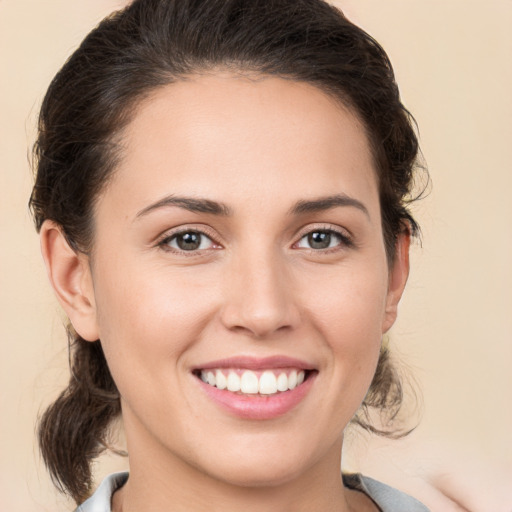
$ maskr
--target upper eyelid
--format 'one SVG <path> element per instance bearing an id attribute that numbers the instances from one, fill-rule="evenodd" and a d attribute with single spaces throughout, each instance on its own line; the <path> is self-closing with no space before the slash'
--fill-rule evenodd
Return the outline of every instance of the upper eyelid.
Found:
<path id="1" fill-rule="evenodd" d="M 315 226 L 308 225 L 301 230 L 292 245 L 292 248 L 298 244 L 305 237 L 312 233 L 323 231 L 331 232 L 341 238 L 340 243 L 337 247 L 321 249 L 314 249 L 302 248 L 302 250 L 309 250 L 319 254 L 326 254 L 340 249 L 339 245 L 346 248 L 355 248 L 357 245 L 351 232 L 347 229 L 340 226 L 329 224 L 320 224 Z"/>
<path id="2" fill-rule="evenodd" d="M 305 226 L 299 230 L 296 236 L 298 240 L 311 233 L 317 231 L 331 231 L 338 234 L 343 237 L 353 239 L 353 234 L 348 229 L 343 227 L 327 223 L 325 224 L 319 223 L 317 224 L 310 225 Z"/>
<path id="3" fill-rule="evenodd" d="M 218 245 L 222 245 L 218 240 L 218 236 L 205 226 L 189 225 L 191 226 L 185 226 L 173 228 L 166 230 L 159 235 L 155 239 L 155 245 L 161 245 L 166 241 L 180 234 L 191 232 L 196 232 L 201 234 L 209 238 L 214 244 Z"/>

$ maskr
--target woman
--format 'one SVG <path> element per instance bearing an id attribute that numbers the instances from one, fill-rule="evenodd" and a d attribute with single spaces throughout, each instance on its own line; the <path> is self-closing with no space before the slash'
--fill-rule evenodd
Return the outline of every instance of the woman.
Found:
<path id="1" fill-rule="evenodd" d="M 78 511 L 186 510 L 384 510 L 427 510 L 416 500 L 361 475 L 339 475 L 344 430 L 351 421 L 380 433 L 394 433 L 392 422 L 400 405 L 400 387 L 381 339 L 393 324 L 407 278 L 409 242 L 418 228 L 407 208 L 418 147 L 410 116 L 401 104 L 388 57 L 374 40 L 321 0 L 139 0 L 107 19 L 89 35 L 52 82 L 42 106 L 36 150 L 37 175 L 31 201 L 50 281 L 71 323 L 72 375 L 68 387 L 40 421 L 40 447 L 53 478 L 80 504 L 91 492 L 91 462 L 106 447 L 110 425 L 121 415 L 127 439 L 131 475 L 112 475 Z M 389 419 L 381 428 L 368 421 L 374 408 Z"/>

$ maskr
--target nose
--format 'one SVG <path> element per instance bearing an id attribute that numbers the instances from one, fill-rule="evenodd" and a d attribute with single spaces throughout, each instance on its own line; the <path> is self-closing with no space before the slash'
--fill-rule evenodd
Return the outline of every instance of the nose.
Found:
<path id="1" fill-rule="evenodd" d="M 252 254 L 236 260 L 233 264 L 226 278 L 225 299 L 221 312 L 221 321 L 226 328 L 232 331 L 237 331 L 258 339 L 269 337 L 279 332 L 296 329 L 300 321 L 300 314 L 297 302 L 297 298 L 290 272 L 285 263 L 275 254 L 268 250 L 266 254 Z"/>

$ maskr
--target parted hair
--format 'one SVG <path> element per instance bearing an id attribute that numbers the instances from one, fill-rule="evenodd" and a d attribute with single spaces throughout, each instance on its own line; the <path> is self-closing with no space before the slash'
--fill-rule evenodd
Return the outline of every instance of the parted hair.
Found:
<path id="1" fill-rule="evenodd" d="M 368 34 L 353 24 L 337 9 L 322 0 L 135 0 L 125 8 L 107 17 L 88 35 L 51 82 L 41 107 L 34 153 L 35 183 L 29 203 L 38 231 L 47 218 L 59 225 L 73 250 L 89 254 L 94 243 L 93 213 L 95 201 L 115 169 L 120 153 L 116 139 L 136 113 L 139 102 L 155 89 L 184 79 L 190 75 L 220 69 L 264 74 L 309 83 L 332 95 L 353 111 L 364 125 L 373 154 L 379 189 L 383 231 L 388 261 L 393 261 L 397 236 L 406 229 L 414 235 L 418 227 L 408 208 L 419 151 L 414 120 L 402 104 L 390 61 L 381 46 Z M 100 341 L 85 341 L 68 325 L 71 376 L 67 387 L 41 417 L 38 429 L 40 450 L 55 484 L 79 503 L 90 494 L 92 483 L 91 463 L 107 446 L 112 423 L 121 415 L 120 396 L 105 359 Z M 393 421 L 402 403 L 402 384 L 386 346 L 381 353 L 376 373 L 367 396 L 353 422 L 370 431 L 385 435 L 397 435 L 397 428 Z M 370 422 L 371 410 L 379 411 L 382 421 L 377 427 Z"/>

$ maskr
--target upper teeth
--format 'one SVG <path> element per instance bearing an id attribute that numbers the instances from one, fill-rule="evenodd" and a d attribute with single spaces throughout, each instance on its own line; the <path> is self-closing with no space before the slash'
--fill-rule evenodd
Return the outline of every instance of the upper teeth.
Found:
<path id="1" fill-rule="evenodd" d="M 270 370 L 263 371 L 259 377 L 256 373 L 250 370 L 239 372 L 232 370 L 218 370 L 202 370 L 200 375 L 202 380 L 206 383 L 219 389 L 226 389 L 232 392 L 240 392 L 248 394 L 256 394 L 258 393 L 268 395 L 293 389 L 304 381 L 305 375 L 305 370 L 293 370 L 288 373 L 281 371 L 275 373 Z"/>

